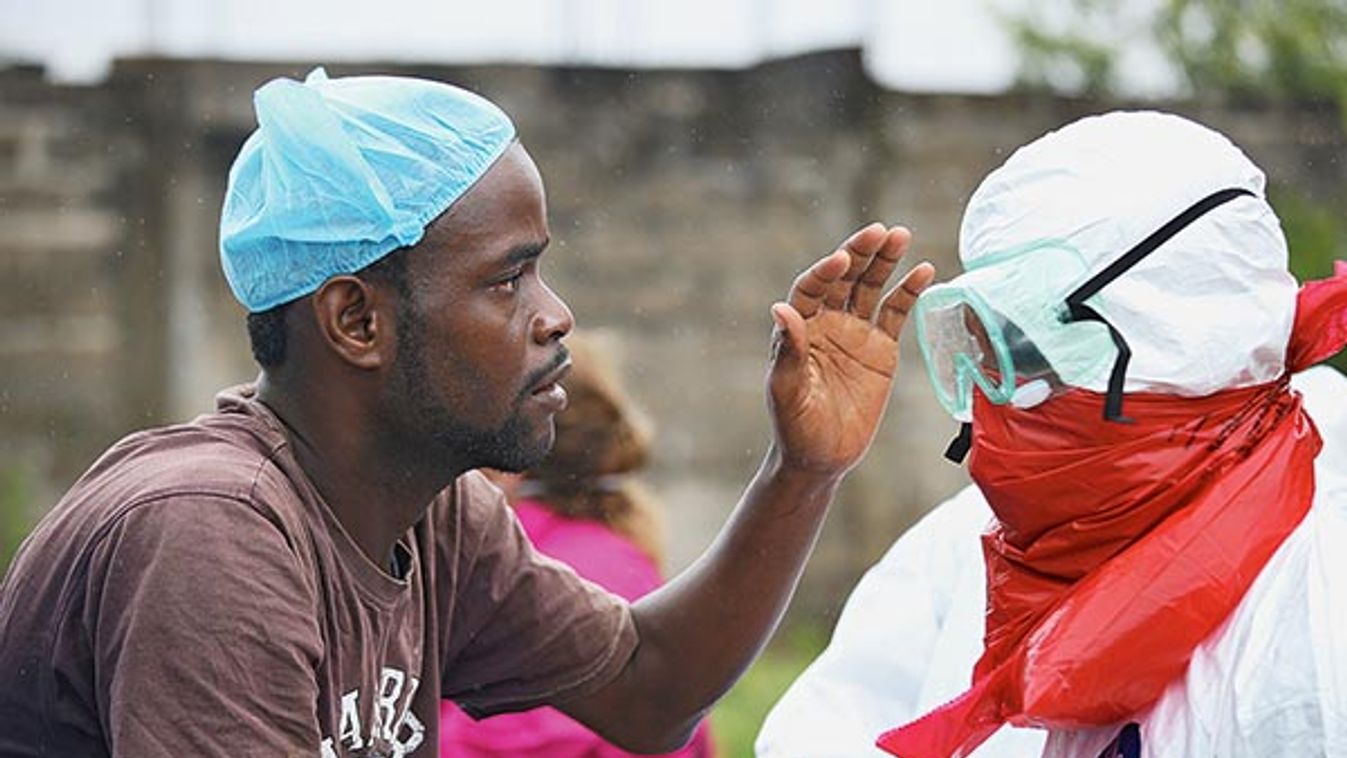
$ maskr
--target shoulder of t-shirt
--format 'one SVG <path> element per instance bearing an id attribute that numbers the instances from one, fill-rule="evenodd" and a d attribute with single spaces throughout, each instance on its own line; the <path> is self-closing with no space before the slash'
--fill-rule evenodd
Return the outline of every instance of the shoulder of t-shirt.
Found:
<path id="1" fill-rule="evenodd" d="M 501 490 L 480 472 L 473 470 L 461 475 L 435 499 L 431 508 L 432 522 L 439 538 L 443 539 L 451 535 L 457 540 L 457 552 L 466 557 L 476 553 L 484 543 L 492 539 L 505 538 L 518 528 L 517 521 Z"/>
<path id="2" fill-rule="evenodd" d="M 211 413 L 192 422 L 133 433 L 112 446 L 77 483 L 62 501 L 77 501 L 85 514 L 114 521 L 133 509 L 164 506 L 183 499 L 215 503 L 219 507 L 241 507 L 253 509 L 285 533 L 296 529 L 297 514 L 291 513 L 297 500 L 293 486 L 274 459 L 284 441 L 248 427 L 248 421 Z"/>

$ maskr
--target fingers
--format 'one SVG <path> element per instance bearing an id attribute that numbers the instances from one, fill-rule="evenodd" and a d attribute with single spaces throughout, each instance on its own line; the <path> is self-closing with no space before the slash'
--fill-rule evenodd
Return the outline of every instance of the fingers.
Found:
<path id="1" fill-rule="evenodd" d="M 883 299 L 876 325 L 892 338 L 897 339 L 909 313 L 921 292 L 933 281 L 935 273 L 934 267 L 929 262 L 922 262 L 909 271 L 891 291 Z"/>
<path id="2" fill-rule="evenodd" d="M 870 321 L 881 296 L 882 289 L 906 251 L 912 236 L 910 231 L 903 227 L 894 227 L 889 229 L 881 244 L 857 282 L 851 294 L 850 310 L 854 315 Z"/>
<path id="3" fill-rule="evenodd" d="M 788 305 L 803 327 L 803 320 L 813 317 L 821 308 L 848 309 L 851 314 L 866 320 L 872 319 L 881 298 L 882 288 L 901 260 L 911 241 L 911 232 L 903 227 L 886 228 L 876 222 L 859 230 L 830 255 L 820 260 L 796 278 L 788 299 Z M 884 297 L 878 325 L 896 337 L 915 298 L 931 281 L 935 272 L 929 264 L 921 264 L 908 273 L 896 288 Z M 779 304 L 772 309 L 775 317 L 777 308 L 786 304 Z"/>
<path id="4" fill-rule="evenodd" d="M 884 226 L 878 223 L 872 223 L 852 234 L 838 249 L 848 253 L 849 266 L 841 278 L 829 285 L 824 300 L 825 305 L 830 308 L 842 309 L 851 298 L 855 283 L 869 267 L 877 251 L 883 247 L 887 239 L 887 232 Z"/>
<path id="5" fill-rule="evenodd" d="M 840 249 L 816 262 L 797 277 L 792 286 L 788 299 L 789 305 L 803 318 L 812 317 L 822 306 L 829 289 L 848 269 L 849 256 L 844 249 Z"/>

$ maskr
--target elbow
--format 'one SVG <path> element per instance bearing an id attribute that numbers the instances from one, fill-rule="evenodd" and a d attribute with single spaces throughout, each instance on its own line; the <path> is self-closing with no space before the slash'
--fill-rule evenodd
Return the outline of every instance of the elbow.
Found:
<path id="1" fill-rule="evenodd" d="M 667 692 L 639 693 L 624 688 L 621 692 L 602 692 L 579 701 L 556 703 L 557 708 L 585 726 L 599 737 L 626 752 L 641 755 L 670 753 L 679 750 L 690 741 L 706 715 L 707 707 L 689 713 L 686 707 L 670 701 Z"/>
<path id="2" fill-rule="evenodd" d="M 630 733 L 603 735 L 606 739 L 616 746 L 631 753 L 642 755 L 657 755 L 671 753 L 679 750 L 687 745 L 695 732 L 700 720 L 673 729 L 658 730 L 654 729 L 634 730 Z"/>

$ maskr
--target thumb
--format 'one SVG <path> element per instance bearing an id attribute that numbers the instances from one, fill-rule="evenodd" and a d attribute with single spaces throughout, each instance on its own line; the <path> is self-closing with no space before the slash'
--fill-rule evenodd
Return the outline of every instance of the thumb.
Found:
<path id="1" fill-rule="evenodd" d="M 779 361 L 791 361 L 798 360 L 807 354 L 808 348 L 807 328 L 803 316 L 792 306 L 785 302 L 777 302 L 771 306 L 771 314 L 776 327 L 774 338 L 774 357 Z"/>

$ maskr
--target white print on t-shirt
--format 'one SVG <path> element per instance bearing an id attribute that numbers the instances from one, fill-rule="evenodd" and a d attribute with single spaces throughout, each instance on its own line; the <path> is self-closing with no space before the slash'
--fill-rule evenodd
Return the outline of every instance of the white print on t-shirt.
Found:
<path id="1" fill-rule="evenodd" d="M 411 710 L 410 705 L 420 683 L 419 679 L 395 668 L 383 667 L 376 696 L 371 704 L 367 704 L 368 728 L 362 729 L 361 691 L 357 688 L 342 695 L 337 741 L 327 736 L 321 743 L 320 758 L 338 758 L 342 756 L 369 758 L 403 758 L 417 749 L 424 740 L 425 725 Z M 336 751 L 339 744 L 342 752 Z"/>

